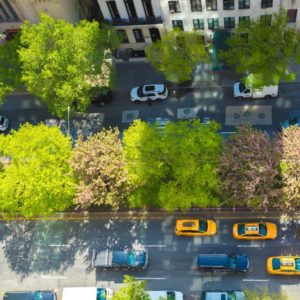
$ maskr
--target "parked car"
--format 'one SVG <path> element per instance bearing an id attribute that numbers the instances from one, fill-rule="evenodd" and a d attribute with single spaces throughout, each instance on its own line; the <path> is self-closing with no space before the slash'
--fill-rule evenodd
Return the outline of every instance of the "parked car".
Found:
<path id="1" fill-rule="evenodd" d="M 101 250 L 100 251 L 94 250 L 93 253 L 92 263 L 94 267 L 98 268 L 107 269 L 139 269 L 143 270 L 147 268 L 148 264 L 148 253 L 144 250 L 126 250 L 122 251 L 116 250 L 110 250 Z"/>
<path id="2" fill-rule="evenodd" d="M 205 291 L 207 292 L 203 292 L 203 296 L 202 299 L 205 300 L 245 300 L 245 295 L 243 291 Z"/>
<path id="3" fill-rule="evenodd" d="M 107 91 L 103 90 L 104 91 L 101 91 L 96 95 L 94 97 L 93 96 L 91 101 L 93 104 L 97 104 L 102 106 L 107 103 L 110 103 L 113 99 L 113 92 L 111 90 Z"/>
<path id="4" fill-rule="evenodd" d="M 290 118 L 283 120 L 280 124 L 281 129 L 285 129 L 291 126 L 300 126 L 300 117 L 290 117 Z"/>
<path id="5" fill-rule="evenodd" d="M 242 240 L 259 240 L 276 239 L 277 235 L 277 228 L 276 224 L 268 222 L 253 222 L 249 223 L 235 223 L 233 227 L 233 236 L 235 239 Z"/>
<path id="6" fill-rule="evenodd" d="M 9 121 L 6 117 L 2 116 L 0 116 L 0 132 L 4 132 L 8 129 L 9 125 Z"/>
<path id="7" fill-rule="evenodd" d="M 214 220 L 201 218 L 202 219 L 181 219 L 176 221 L 175 234 L 179 236 L 206 236 L 215 235 L 217 230 L 216 222 Z"/>
<path id="8" fill-rule="evenodd" d="M 300 275 L 300 256 L 276 256 L 272 257 L 267 258 L 267 271 L 269 274 L 276 275 Z"/>
<path id="9" fill-rule="evenodd" d="M 144 85 L 137 87 L 132 88 L 130 97 L 132 102 L 136 102 L 136 101 L 140 102 L 161 100 L 166 99 L 168 95 L 168 91 L 167 87 L 163 84 L 146 84 L 148 85 Z"/>
<path id="10" fill-rule="evenodd" d="M 52 291 L 48 290 L 44 290 L 42 291 L 22 291 L 6 292 L 3 297 L 3 300 L 49 300 L 55 300 L 57 299 L 55 293 Z"/>
<path id="11" fill-rule="evenodd" d="M 248 271 L 249 267 L 249 260 L 247 255 L 245 254 L 229 253 L 231 254 L 199 254 L 197 257 L 197 266 L 200 271 L 215 271 L 236 272 L 244 272 Z"/>
<path id="12" fill-rule="evenodd" d="M 113 290 L 112 290 L 108 288 L 86 287 L 66 287 L 64 288 L 63 289 L 62 300 L 111 300 L 113 296 Z"/>
<path id="13" fill-rule="evenodd" d="M 167 300 L 183 300 L 183 293 L 178 291 L 146 291 L 150 299 L 151 300 L 162 300 L 160 299 Z"/>

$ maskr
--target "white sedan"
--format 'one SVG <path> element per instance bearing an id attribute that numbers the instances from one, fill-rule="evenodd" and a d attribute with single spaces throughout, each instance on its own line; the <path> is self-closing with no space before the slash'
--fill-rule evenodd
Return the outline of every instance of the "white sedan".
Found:
<path id="1" fill-rule="evenodd" d="M 4 116 L 0 116 L 0 132 L 5 132 L 8 128 L 9 124 L 9 120 L 5 117 Z"/>
<path id="2" fill-rule="evenodd" d="M 147 85 L 144 85 L 137 87 L 132 88 L 131 93 L 131 101 L 135 102 L 136 101 L 140 101 L 140 102 L 160 100 L 166 99 L 168 95 L 168 91 L 166 86 L 163 84 L 151 84 Z"/>

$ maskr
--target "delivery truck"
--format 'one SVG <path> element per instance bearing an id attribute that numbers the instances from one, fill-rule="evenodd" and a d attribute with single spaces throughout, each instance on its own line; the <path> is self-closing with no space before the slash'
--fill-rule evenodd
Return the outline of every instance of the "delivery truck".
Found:
<path id="1" fill-rule="evenodd" d="M 111 300 L 113 296 L 113 292 L 111 289 L 107 288 L 87 287 L 66 287 L 64 288 L 63 289 L 62 300 Z"/>

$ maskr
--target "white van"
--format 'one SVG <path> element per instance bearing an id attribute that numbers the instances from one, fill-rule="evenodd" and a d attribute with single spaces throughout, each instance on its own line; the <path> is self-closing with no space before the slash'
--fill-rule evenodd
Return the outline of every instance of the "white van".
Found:
<path id="1" fill-rule="evenodd" d="M 150 300 L 183 300 L 183 293 L 178 291 L 146 291 L 150 298 Z"/>
<path id="2" fill-rule="evenodd" d="M 107 288 L 87 287 L 66 287 L 64 288 L 63 289 L 62 300 L 111 300 L 113 296 L 113 292 L 111 289 Z"/>
<path id="3" fill-rule="evenodd" d="M 210 292 L 205 292 L 203 293 L 204 297 L 203 296 L 204 300 L 245 300 L 245 296 L 244 292 L 240 291 L 212 291 Z"/>

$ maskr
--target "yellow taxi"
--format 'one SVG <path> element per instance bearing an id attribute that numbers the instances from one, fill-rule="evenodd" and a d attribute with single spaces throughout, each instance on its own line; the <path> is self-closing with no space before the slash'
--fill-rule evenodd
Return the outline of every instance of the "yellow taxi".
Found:
<path id="1" fill-rule="evenodd" d="M 255 222 L 251 223 L 235 223 L 233 227 L 233 236 L 235 239 L 242 240 L 260 240 L 275 239 L 277 236 L 277 228 L 276 224 L 268 222 Z"/>
<path id="2" fill-rule="evenodd" d="M 206 236 L 215 235 L 217 230 L 216 222 L 214 220 L 210 219 L 182 219 L 176 221 L 175 234 L 178 236 Z"/>
<path id="3" fill-rule="evenodd" d="M 276 256 L 272 257 L 267 258 L 267 271 L 269 274 L 276 275 L 300 275 L 300 256 Z"/>

